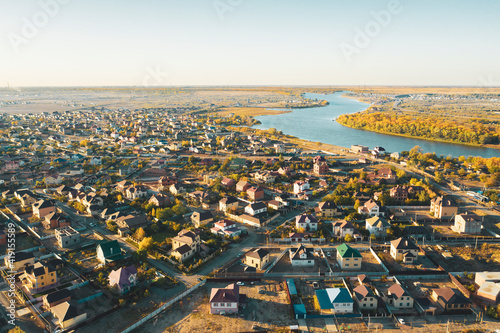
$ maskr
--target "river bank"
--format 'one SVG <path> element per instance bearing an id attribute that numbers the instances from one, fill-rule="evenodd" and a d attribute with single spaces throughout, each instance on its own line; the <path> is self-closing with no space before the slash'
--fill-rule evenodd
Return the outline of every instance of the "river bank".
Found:
<path id="1" fill-rule="evenodd" d="M 347 127 L 333 120 L 342 115 L 356 113 L 367 110 L 371 105 L 348 97 L 344 97 L 345 91 L 327 95 L 305 93 L 304 97 L 311 99 L 323 99 L 328 101 L 329 105 L 319 108 L 294 109 L 280 110 L 290 112 L 272 115 L 254 116 L 261 123 L 252 128 L 261 129 L 277 128 L 277 130 L 300 139 L 307 140 L 314 143 L 319 142 L 335 147 L 348 148 L 354 145 L 363 145 L 373 148 L 380 145 L 390 152 L 408 151 L 415 146 L 420 146 L 424 152 L 433 152 L 439 155 L 456 157 L 463 156 L 500 157 L 500 150 L 479 146 L 472 146 L 453 143 L 435 141 L 426 139 L 392 135 Z"/>

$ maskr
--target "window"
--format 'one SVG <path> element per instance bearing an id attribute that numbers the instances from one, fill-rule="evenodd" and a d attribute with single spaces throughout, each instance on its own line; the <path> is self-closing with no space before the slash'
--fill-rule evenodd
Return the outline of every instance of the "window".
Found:
<path id="1" fill-rule="evenodd" d="M 410 303 L 407 303 L 407 306 L 410 306 Z"/>

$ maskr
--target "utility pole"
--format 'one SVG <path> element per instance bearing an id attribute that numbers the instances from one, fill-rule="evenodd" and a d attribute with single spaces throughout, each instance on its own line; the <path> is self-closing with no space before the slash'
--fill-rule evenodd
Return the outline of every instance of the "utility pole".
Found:
<path id="1" fill-rule="evenodd" d="M 475 248 L 476 250 L 477 248 L 477 244 L 478 238 L 476 235 Z"/>

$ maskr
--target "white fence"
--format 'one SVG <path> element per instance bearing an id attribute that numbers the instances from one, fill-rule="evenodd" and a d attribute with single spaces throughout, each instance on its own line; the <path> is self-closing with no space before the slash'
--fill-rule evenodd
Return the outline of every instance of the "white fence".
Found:
<path id="1" fill-rule="evenodd" d="M 127 333 L 132 331 L 149 320 L 168 308 L 172 305 L 179 300 L 183 298 L 204 285 L 205 285 L 206 281 L 207 280 L 204 280 L 199 283 L 191 288 L 183 292 L 166 303 L 156 310 L 152 312 L 124 330 L 120 333 Z"/>

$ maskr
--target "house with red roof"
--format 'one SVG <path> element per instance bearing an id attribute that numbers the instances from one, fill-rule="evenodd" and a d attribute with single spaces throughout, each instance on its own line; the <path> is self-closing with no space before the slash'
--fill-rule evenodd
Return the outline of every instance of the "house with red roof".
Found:
<path id="1" fill-rule="evenodd" d="M 246 306 L 246 295 L 239 292 L 239 286 L 236 284 L 231 284 L 224 288 L 212 288 L 210 298 L 210 314 L 226 314 L 237 313 L 240 306 Z"/>

